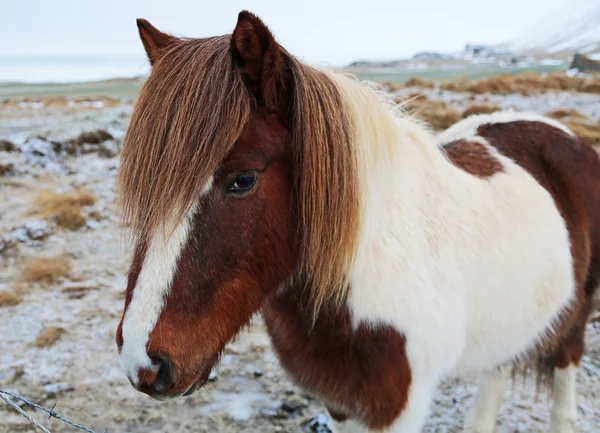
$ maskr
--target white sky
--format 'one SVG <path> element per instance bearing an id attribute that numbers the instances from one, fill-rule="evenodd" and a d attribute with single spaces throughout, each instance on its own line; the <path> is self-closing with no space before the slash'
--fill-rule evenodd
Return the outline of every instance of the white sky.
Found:
<path id="1" fill-rule="evenodd" d="M 309 62 L 324 62 L 339 66 L 358 59 L 390 59 L 404 57 L 421 50 L 458 51 L 466 43 L 499 43 L 515 38 L 569 0 L 414 0 L 360 0 L 298 0 L 286 3 L 282 0 L 229 1 L 224 0 L 0 0 L 0 55 L 79 54 L 116 54 L 142 56 L 143 50 L 137 34 L 135 18 L 144 17 L 161 30 L 180 35 L 199 37 L 230 33 L 235 25 L 238 11 L 247 9 L 259 15 L 275 34 L 277 40 L 293 54 Z"/>

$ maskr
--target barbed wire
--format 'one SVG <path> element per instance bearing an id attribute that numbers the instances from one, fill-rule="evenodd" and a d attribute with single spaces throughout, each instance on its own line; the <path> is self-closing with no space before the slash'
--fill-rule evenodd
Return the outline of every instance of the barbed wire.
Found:
<path id="1" fill-rule="evenodd" d="M 8 405 L 12 407 L 22 415 L 36 427 L 45 433 L 52 433 L 32 417 L 11 399 L 15 399 L 23 402 L 35 408 L 43 411 L 49 414 L 49 418 L 55 418 L 71 426 L 89 433 L 95 433 L 94 431 L 71 421 L 57 414 L 54 410 L 56 403 L 50 410 L 10 391 L 0 390 L 0 396 Z M 108 433 L 107 428 L 102 433 Z"/>

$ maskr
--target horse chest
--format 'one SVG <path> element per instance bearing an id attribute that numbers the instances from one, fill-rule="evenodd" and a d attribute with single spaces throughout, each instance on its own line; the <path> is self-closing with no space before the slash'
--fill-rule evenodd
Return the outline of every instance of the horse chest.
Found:
<path id="1" fill-rule="evenodd" d="M 411 373 L 405 351 L 406 339 L 393 328 L 385 326 L 371 327 L 362 325 L 353 330 L 348 310 L 337 313 L 321 312 L 313 326 L 307 303 L 294 297 L 279 296 L 269 302 L 263 313 L 272 342 L 282 365 L 297 384 L 304 389 L 315 394 L 326 402 L 328 406 L 354 418 L 360 419 L 369 427 L 377 429 L 390 425 L 406 405 L 411 378 Z"/>

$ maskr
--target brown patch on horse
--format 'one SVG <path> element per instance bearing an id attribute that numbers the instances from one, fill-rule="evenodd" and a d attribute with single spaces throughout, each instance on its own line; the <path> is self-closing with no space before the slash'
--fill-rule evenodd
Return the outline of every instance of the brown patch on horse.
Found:
<path id="1" fill-rule="evenodd" d="M 504 170 L 498 159 L 491 155 L 484 145 L 467 139 L 460 139 L 444 145 L 443 149 L 453 164 L 468 173 L 481 178 L 488 178 Z"/>
<path id="2" fill-rule="evenodd" d="M 347 308 L 339 310 L 323 308 L 313 323 L 311 316 L 311 305 L 307 292 L 300 286 L 286 289 L 271 298 L 263 310 L 263 315 L 273 344 L 283 367 L 299 386 L 312 392 L 326 401 L 330 412 L 335 419 L 342 421 L 350 417 L 361 421 L 371 429 L 379 430 L 390 426 L 406 406 L 411 382 L 411 371 L 406 355 L 406 338 L 391 326 L 362 324 L 353 329 L 350 313 Z"/>
<path id="3" fill-rule="evenodd" d="M 515 121 L 515 122 L 483 124 L 478 128 L 477 134 L 484 138 L 502 154 L 515 162 L 529 172 L 551 195 L 566 224 L 570 240 L 576 289 L 574 305 L 562 313 L 554 332 L 550 332 L 537 348 L 534 357 L 541 357 L 544 364 L 563 368 L 571 364 L 578 364 L 583 353 L 583 336 L 587 319 L 590 313 L 593 296 L 600 278 L 600 184 L 597 177 L 600 172 L 600 161 L 594 149 L 579 138 L 543 122 Z"/>

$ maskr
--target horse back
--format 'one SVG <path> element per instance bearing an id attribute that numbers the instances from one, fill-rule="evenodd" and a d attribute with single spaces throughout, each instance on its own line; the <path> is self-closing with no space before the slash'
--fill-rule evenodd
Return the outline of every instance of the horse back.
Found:
<path id="1" fill-rule="evenodd" d="M 517 117 L 510 121 L 494 121 L 494 115 L 488 116 L 475 116 L 476 119 L 467 119 L 464 136 L 447 143 L 440 143 L 454 164 L 465 169 L 492 176 L 502 171 L 500 163 L 492 169 L 495 158 L 488 152 L 482 152 L 483 148 L 489 146 L 527 171 L 551 196 L 567 227 L 572 258 L 575 293 L 573 306 L 560 314 L 560 323 L 536 351 L 553 352 L 569 334 L 573 328 L 581 326 L 581 316 L 587 319 L 593 302 L 592 298 L 600 279 L 600 159 L 593 147 L 558 123 L 542 117 L 528 118 L 521 120 Z M 481 146 L 480 155 L 473 162 L 475 146 Z"/>

